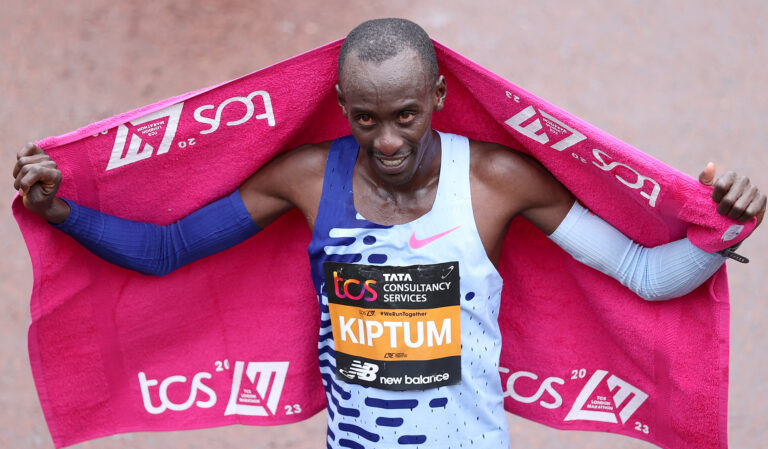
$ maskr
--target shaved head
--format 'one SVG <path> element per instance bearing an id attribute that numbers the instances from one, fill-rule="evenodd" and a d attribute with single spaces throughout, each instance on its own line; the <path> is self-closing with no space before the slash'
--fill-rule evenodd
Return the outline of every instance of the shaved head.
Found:
<path id="1" fill-rule="evenodd" d="M 338 59 L 338 73 L 340 81 L 344 64 L 348 56 L 354 53 L 361 62 L 373 62 L 379 64 L 397 55 L 404 50 L 409 49 L 416 53 L 432 83 L 438 80 L 438 66 L 433 43 L 425 31 L 419 25 L 404 19 L 387 18 L 371 20 L 364 22 L 352 30 L 343 42 Z"/>

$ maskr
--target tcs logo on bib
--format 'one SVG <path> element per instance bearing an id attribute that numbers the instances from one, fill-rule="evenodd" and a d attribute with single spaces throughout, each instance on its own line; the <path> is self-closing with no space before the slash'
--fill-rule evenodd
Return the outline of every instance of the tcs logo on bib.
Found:
<path id="1" fill-rule="evenodd" d="M 353 300 L 358 300 L 363 299 L 367 301 L 374 301 L 378 298 L 378 294 L 372 286 L 376 284 L 376 281 L 370 279 L 362 281 L 352 278 L 345 279 L 338 275 L 338 271 L 333 271 L 333 282 L 335 294 L 339 298 L 347 298 Z"/>

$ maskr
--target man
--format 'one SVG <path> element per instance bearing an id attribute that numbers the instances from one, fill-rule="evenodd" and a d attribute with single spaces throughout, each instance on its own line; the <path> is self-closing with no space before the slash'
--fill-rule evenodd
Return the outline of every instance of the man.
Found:
<path id="1" fill-rule="evenodd" d="M 514 216 L 525 217 L 575 257 L 616 278 L 646 299 L 665 299 L 686 294 L 710 276 L 722 264 L 723 256 L 705 253 L 683 240 L 651 249 L 641 248 L 575 203 L 573 196 L 534 160 L 502 146 L 434 132 L 431 126 L 432 113 L 443 108 L 447 90 L 444 78 L 438 74 L 433 47 L 426 33 L 413 23 L 392 18 L 363 23 L 349 34 L 339 56 L 338 102 L 354 137 L 299 147 L 271 161 L 241 185 L 237 192 L 204 208 L 170 227 L 162 228 L 107 217 L 54 197 L 62 176 L 41 149 L 29 145 L 21 154 L 13 175 L 27 207 L 61 228 L 109 261 L 157 276 L 241 241 L 295 206 L 305 215 L 314 237 L 309 249 L 314 281 L 325 320 L 331 321 L 332 334 L 321 331 L 319 350 L 332 353 L 333 365 L 321 367 L 328 400 L 337 412 L 329 415 L 329 440 L 343 448 L 373 443 L 382 448 L 402 444 L 424 444 L 436 447 L 505 447 L 509 445 L 497 372 L 500 344 L 497 317 L 501 280 L 495 269 L 506 230 Z M 398 344 L 408 356 L 415 341 L 431 340 L 436 348 L 430 355 L 398 366 L 412 387 L 377 385 L 375 395 L 369 393 L 370 374 L 390 372 L 393 368 L 347 357 L 357 349 L 347 312 L 370 312 L 366 305 L 386 293 L 377 287 L 390 277 L 399 279 L 389 299 L 415 314 L 445 314 L 449 327 L 389 326 L 390 334 L 404 337 Z M 746 179 L 731 174 L 719 179 L 713 194 L 719 212 L 745 222 L 764 213 L 767 198 Z M 700 179 L 711 185 L 715 167 L 709 164 Z M 164 242 L 163 252 L 149 256 L 142 251 L 158 247 L 153 242 Z M 340 241 L 351 238 L 364 244 L 353 246 Z M 437 282 L 410 282 L 420 276 Z M 435 291 L 418 287 L 433 284 Z M 385 330 L 370 327 L 368 333 Z"/>

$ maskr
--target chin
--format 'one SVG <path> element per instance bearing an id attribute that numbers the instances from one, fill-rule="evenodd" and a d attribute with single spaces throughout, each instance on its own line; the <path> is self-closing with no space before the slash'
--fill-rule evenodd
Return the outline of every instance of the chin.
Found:
<path id="1" fill-rule="evenodd" d="M 388 174 L 377 171 L 377 175 L 380 180 L 389 185 L 394 186 L 399 186 L 407 184 L 413 177 L 413 173 Z"/>

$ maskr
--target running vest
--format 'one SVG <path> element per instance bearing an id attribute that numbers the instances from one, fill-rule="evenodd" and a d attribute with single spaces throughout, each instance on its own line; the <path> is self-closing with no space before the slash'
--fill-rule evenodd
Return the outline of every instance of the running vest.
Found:
<path id="1" fill-rule="evenodd" d="M 355 210 L 352 187 L 353 171 L 360 147 L 351 135 L 334 141 L 329 151 L 322 194 L 312 240 L 308 248 L 313 280 L 320 304 L 319 363 L 328 405 L 327 443 L 329 448 L 509 448 L 509 440 L 498 367 L 502 339 L 497 320 L 503 280 L 486 255 L 475 225 L 470 195 L 469 166 L 469 142 L 466 137 L 441 133 L 441 166 L 437 193 L 431 211 L 406 224 L 382 225 L 368 221 Z"/>

